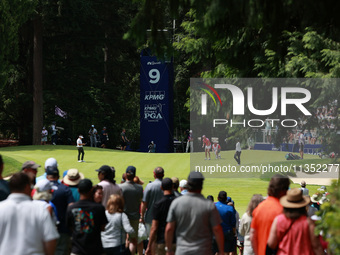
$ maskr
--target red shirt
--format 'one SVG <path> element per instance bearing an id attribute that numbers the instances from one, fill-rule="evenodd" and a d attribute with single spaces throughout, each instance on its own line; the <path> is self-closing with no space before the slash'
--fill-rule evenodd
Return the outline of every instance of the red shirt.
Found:
<path id="1" fill-rule="evenodd" d="M 277 255 L 287 255 L 294 254 L 305 255 L 309 255 L 314 254 L 311 243 L 309 231 L 309 225 L 306 216 L 302 216 L 295 220 L 291 226 L 292 219 L 288 218 L 283 214 L 276 217 L 277 221 L 276 227 L 276 231 L 278 240 L 281 240 L 278 246 L 278 250 Z M 286 232 L 290 225 L 291 225 L 290 229 Z"/>
<path id="2" fill-rule="evenodd" d="M 203 141 L 203 142 L 206 146 L 210 146 L 211 144 L 210 140 L 208 138 L 204 138 Z"/>

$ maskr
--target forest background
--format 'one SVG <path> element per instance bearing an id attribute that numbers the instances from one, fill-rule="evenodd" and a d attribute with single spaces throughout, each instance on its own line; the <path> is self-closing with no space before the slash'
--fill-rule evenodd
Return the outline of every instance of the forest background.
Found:
<path id="1" fill-rule="evenodd" d="M 40 144 L 41 130 L 44 125 L 48 126 L 54 121 L 65 130 L 60 134 L 64 143 L 73 142 L 79 133 L 86 133 L 93 123 L 99 131 L 105 125 L 110 135 L 111 148 L 119 143 L 119 134 L 124 126 L 127 130 L 130 140 L 134 141 L 133 149 L 138 149 L 140 116 L 139 109 L 139 56 L 142 49 L 148 47 L 161 59 L 165 54 L 173 56 L 175 69 L 174 94 L 174 138 L 185 140 L 185 130 L 190 129 L 189 116 L 189 79 L 194 76 L 207 78 L 220 77 L 323 78 L 338 78 L 340 74 L 340 21 L 337 17 L 340 3 L 336 1 L 250 1 L 194 0 L 158 1 L 58 0 L 2 0 L 0 6 L 0 132 L 3 137 L 19 139 L 21 145 Z M 334 106 L 334 102 L 339 102 L 340 87 L 324 83 L 318 86 L 306 85 L 313 95 L 319 95 L 310 102 L 309 107 Z M 335 130 L 322 129 L 330 151 L 338 151 L 339 136 L 337 134 L 339 108 L 336 104 Z M 231 137 L 242 135 L 247 129 L 225 130 Z M 271 102 L 259 97 L 258 106 L 266 109 Z M 313 116 L 308 122 L 308 129 L 321 124 Z M 56 106 L 68 113 L 66 118 L 55 115 Z M 256 89 L 260 95 L 270 88 L 263 87 Z M 283 139 L 287 131 L 282 129 L 282 134 L 276 137 Z M 294 112 L 289 117 L 297 119 Z"/>

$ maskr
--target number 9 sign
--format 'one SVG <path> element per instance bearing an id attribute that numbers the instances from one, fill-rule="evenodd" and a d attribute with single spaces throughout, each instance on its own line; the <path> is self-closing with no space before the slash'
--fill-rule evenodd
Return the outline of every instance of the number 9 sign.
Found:
<path id="1" fill-rule="evenodd" d="M 150 79 L 149 82 L 153 84 L 155 84 L 159 82 L 160 78 L 160 73 L 158 69 L 152 69 L 149 71 L 149 75 Z"/>

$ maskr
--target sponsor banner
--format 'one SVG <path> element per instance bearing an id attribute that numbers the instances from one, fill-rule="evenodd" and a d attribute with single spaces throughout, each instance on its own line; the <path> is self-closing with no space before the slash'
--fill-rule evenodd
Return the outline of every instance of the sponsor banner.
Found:
<path id="1" fill-rule="evenodd" d="M 330 160 L 338 157 L 339 149 L 337 142 L 340 138 L 338 124 L 338 103 L 340 79 L 274 78 L 244 78 L 222 79 L 204 79 L 192 78 L 190 82 L 190 128 L 195 135 L 194 144 L 199 144 L 200 153 L 191 153 L 190 171 L 200 171 L 208 177 L 240 177 L 267 178 L 277 173 L 292 176 L 298 178 L 303 171 L 310 178 L 332 178 L 339 170 L 338 163 Z M 311 172 L 311 169 L 319 169 L 314 165 L 322 166 L 322 171 Z M 333 167 L 323 167 L 329 165 Z"/>
<path id="2" fill-rule="evenodd" d="M 173 152 L 173 64 L 171 60 L 166 62 L 158 60 L 156 56 L 150 56 L 147 51 L 143 51 L 141 55 L 140 82 L 140 151 L 148 152 L 149 148 L 148 147 L 152 140 L 156 145 L 156 152 Z"/>

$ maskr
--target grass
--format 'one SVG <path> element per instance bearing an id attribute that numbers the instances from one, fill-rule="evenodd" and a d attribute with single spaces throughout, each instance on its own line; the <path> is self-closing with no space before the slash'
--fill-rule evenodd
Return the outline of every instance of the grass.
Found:
<path id="1" fill-rule="evenodd" d="M 128 165 L 134 165 L 137 169 L 137 175 L 145 182 L 144 188 L 149 181 L 153 181 L 153 169 L 158 166 L 162 166 L 165 170 L 165 177 L 171 177 L 175 176 L 181 179 L 186 179 L 190 171 L 196 165 L 204 165 L 208 163 L 204 158 L 204 153 L 201 152 L 189 154 L 183 153 L 148 153 L 132 152 L 85 147 L 85 163 L 77 163 L 77 150 L 75 146 L 60 146 L 46 145 L 44 146 L 18 146 L 14 147 L 0 148 L 0 153 L 3 157 L 5 165 L 3 176 L 6 176 L 20 170 L 22 164 L 27 160 L 32 160 L 42 166 L 38 171 L 38 176 L 44 173 L 44 163 L 47 158 L 53 157 L 57 159 L 61 176 L 65 170 L 72 168 L 76 168 L 88 178 L 92 180 L 94 184 L 98 183 L 96 168 L 97 169 L 104 164 L 116 167 L 116 181 L 120 182 L 121 177 Z M 207 174 L 202 193 L 204 196 L 213 195 L 216 202 L 219 191 L 225 190 L 234 201 L 237 210 L 241 216 L 246 210 L 249 201 L 253 194 L 261 194 L 266 196 L 269 176 L 261 176 L 261 174 L 245 174 L 234 176 L 223 173 L 219 175 L 211 175 Z M 246 150 L 242 151 L 241 160 L 242 166 L 258 166 L 262 164 L 284 165 L 294 163 L 294 161 L 286 161 L 284 157 L 285 152 L 259 151 L 250 151 Z M 229 165 L 239 168 L 233 158 L 234 151 L 222 151 L 222 160 L 211 160 L 209 163 Z M 326 162 L 312 155 L 306 155 L 304 159 L 314 162 Z M 311 194 L 315 193 L 319 185 L 307 185 Z M 292 184 L 291 187 L 298 187 L 298 184 Z M 296 164 L 302 161 L 295 161 Z"/>

